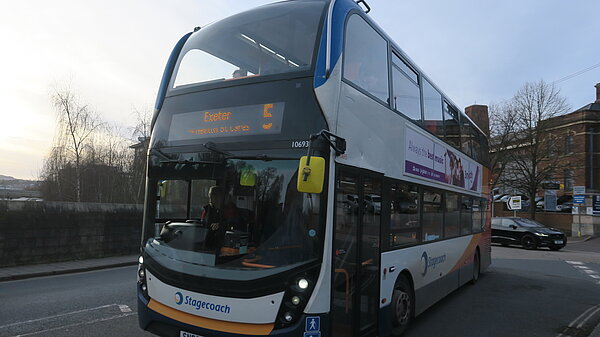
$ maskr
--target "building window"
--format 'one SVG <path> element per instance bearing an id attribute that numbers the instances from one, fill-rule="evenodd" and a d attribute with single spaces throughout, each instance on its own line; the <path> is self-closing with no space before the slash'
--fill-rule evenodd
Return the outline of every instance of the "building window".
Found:
<path id="1" fill-rule="evenodd" d="M 569 191 L 572 190 L 573 186 L 573 172 L 571 169 L 567 169 L 565 170 L 564 171 L 564 187 L 565 191 Z"/>
<path id="2" fill-rule="evenodd" d="M 565 150 L 564 154 L 569 154 L 573 152 L 573 136 L 571 135 L 567 135 L 565 138 L 565 146 L 564 148 Z"/>
<path id="3" fill-rule="evenodd" d="M 547 151 L 548 157 L 554 157 L 557 155 L 557 151 L 556 140 L 554 137 L 549 137 L 546 142 L 547 146 Z"/>

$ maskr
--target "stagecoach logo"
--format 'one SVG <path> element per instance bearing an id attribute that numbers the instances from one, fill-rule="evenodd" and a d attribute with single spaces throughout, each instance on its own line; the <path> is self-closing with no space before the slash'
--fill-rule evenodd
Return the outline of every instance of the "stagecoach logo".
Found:
<path id="1" fill-rule="evenodd" d="M 422 275 L 423 276 L 425 276 L 430 268 L 433 269 L 439 264 L 444 263 L 446 260 L 446 254 L 434 257 L 429 258 L 427 252 L 423 252 L 421 259 Z"/>
<path id="2" fill-rule="evenodd" d="M 176 304 L 181 305 L 183 301 L 183 296 L 181 292 L 176 292 L 175 295 L 175 300 Z"/>
<path id="3" fill-rule="evenodd" d="M 175 304 L 180 305 L 184 305 L 189 306 L 199 311 L 205 310 L 223 313 L 226 314 L 230 314 L 232 308 L 227 305 L 217 304 L 204 301 L 200 299 L 196 299 L 190 296 L 185 296 L 180 292 L 176 292 L 174 295 Z"/>

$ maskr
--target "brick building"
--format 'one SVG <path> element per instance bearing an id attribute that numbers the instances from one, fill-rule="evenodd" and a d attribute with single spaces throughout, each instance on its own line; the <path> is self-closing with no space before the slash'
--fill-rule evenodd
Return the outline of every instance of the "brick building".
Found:
<path id="1" fill-rule="evenodd" d="M 600 83 L 595 85 L 596 93 L 594 101 L 570 113 L 553 117 L 540 122 L 539 126 L 543 130 L 542 143 L 542 148 L 539 153 L 546 159 L 539 162 L 542 168 L 547 167 L 545 163 L 553 168 L 553 174 L 545 180 L 561 184 L 557 196 L 572 195 L 573 186 L 585 186 L 588 193 L 600 193 Z M 474 106 L 466 108 L 468 115 L 481 126 L 486 124 L 487 110 L 485 106 Z M 517 133 L 512 136 L 513 141 L 508 145 L 503 145 L 503 151 L 516 151 L 528 146 L 529 140 Z M 496 188 L 496 193 L 513 193 L 514 189 L 510 185 L 510 177 L 505 183 L 501 177 Z M 499 150 L 494 144 L 497 139 L 491 138 L 490 155 L 494 156 L 493 150 Z M 538 192 L 541 197 L 544 192 Z M 511 165 L 510 161 L 507 165 Z"/>
<path id="2" fill-rule="evenodd" d="M 547 132 L 546 141 L 549 155 L 558 157 L 558 168 L 553 180 L 561 181 L 561 194 L 572 194 L 572 186 L 585 186 L 588 192 L 600 192 L 600 82 L 596 86 L 596 97 L 595 101 L 570 113 L 548 119 L 543 122 L 543 127 Z"/>

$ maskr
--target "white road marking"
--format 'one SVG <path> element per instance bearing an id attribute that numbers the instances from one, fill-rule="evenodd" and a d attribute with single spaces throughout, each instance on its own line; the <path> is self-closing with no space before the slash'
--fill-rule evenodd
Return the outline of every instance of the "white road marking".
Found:
<path id="1" fill-rule="evenodd" d="M 596 305 L 588 309 L 569 324 L 567 328 L 564 329 L 562 333 L 556 336 L 559 337 L 568 336 L 564 334 L 569 330 L 569 329 L 574 327 L 579 321 L 579 320 L 584 318 L 587 314 L 588 315 L 582 322 L 577 326 L 579 327 L 583 326 L 584 323 L 591 318 L 594 314 L 600 310 L 600 305 Z M 591 312 L 593 312 L 589 315 L 588 314 Z"/>
<path id="2" fill-rule="evenodd" d="M 132 312 L 132 309 L 130 308 L 126 305 L 119 305 L 119 309 L 120 309 L 122 313 L 128 313 Z"/>
<path id="3" fill-rule="evenodd" d="M 137 314 L 135 313 L 128 313 L 126 314 L 122 314 L 105 318 L 97 319 L 85 322 L 78 323 L 66 325 L 49 329 L 34 332 L 13 336 L 16 337 L 21 337 L 34 335 L 62 329 L 74 327 L 78 326 L 91 324 L 106 321 L 121 318 Z"/>
<path id="4" fill-rule="evenodd" d="M 578 270 L 588 276 L 594 279 L 600 279 L 600 277 L 597 272 L 586 266 L 583 262 L 575 261 L 564 261 L 567 263 L 571 265 Z M 600 284 L 600 282 L 597 283 Z"/>
<path id="5" fill-rule="evenodd" d="M 577 327 L 579 329 L 590 319 L 599 311 L 600 311 L 600 308 L 596 308 L 596 310 L 595 310 L 591 313 L 583 320 L 580 323 Z"/>
<path id="6" fill-rule="evenodd" d="M 114 306 L 117 306 L 117 304 L 108 304 L 110 305 L 105 305 L 97 307 L 79 310 L 75 311 L 46 317 L 18 322 L 0 326 L 0 330 L 4 329 L 5 328 L 14 326 L 27 324 L 40 321 L 53 319 L 55 318 L 86 312 L 91 311 L 98 310 Z"/>

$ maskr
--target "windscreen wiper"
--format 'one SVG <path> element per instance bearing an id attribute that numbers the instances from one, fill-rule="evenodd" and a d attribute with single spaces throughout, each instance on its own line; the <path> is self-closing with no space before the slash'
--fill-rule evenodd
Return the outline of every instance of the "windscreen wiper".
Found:
<path id="1" fill-rule="evenodd" d="M 270 161 L 275 160 L 297 160 L 300 158 L 296 157 L 277 157 L 269 156 L 265 154 L 257 154 L 259 155 L 238 156 L 234 156 L 226 157 L 226 159 L 232 159 L 253 160 Z"/>
<path id="2" fill-rule="evenodd" d="M 225 156 L 225 157 L 229 157 L 233 155 L 232 154 L 226 151 L 218 149 L 214 143 L 212 142 L 208 142 L 200 145 L 204 146 L 203 147 L 211 151 Z"/>
<path id="3" fill-rule="evenodd" d="M 151 148 L 153 149 L 150 149 L 150 154 L 154 154 L 157 155 L 163 159 L 164 160 L 160 162 L 166 161 L 167 162 L 177 162 L 177 161 L 170 158 L 165 154 L 159 150 L 155 148 Z"/>
<path id="4" fill-rule="evenodd" d="M 219 161 L 210 161 L 208 160 L 204 161 L 190 160 L 186 159 L 182 160 L 178 159 L 173 159 L 169 158 L 166 154 L 157 149 L 151 149 L 150 152 L 152 154 L 157 155 L 163 159 L 159 162 L 162 164 L 207 164 L 222 163 Z"/>

